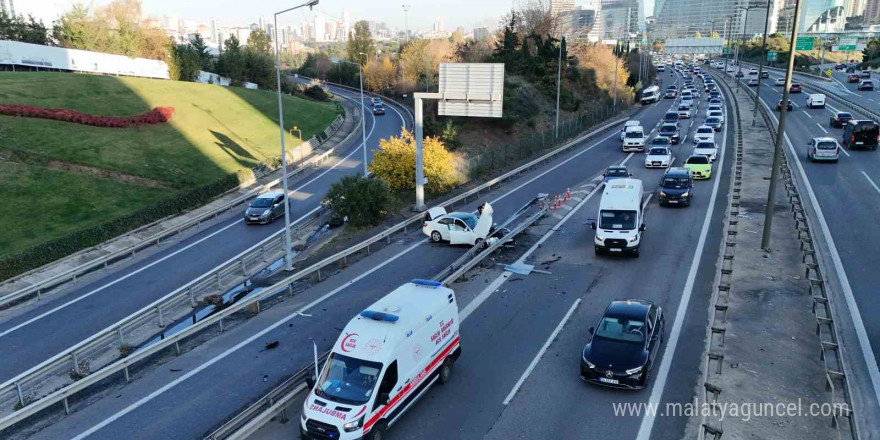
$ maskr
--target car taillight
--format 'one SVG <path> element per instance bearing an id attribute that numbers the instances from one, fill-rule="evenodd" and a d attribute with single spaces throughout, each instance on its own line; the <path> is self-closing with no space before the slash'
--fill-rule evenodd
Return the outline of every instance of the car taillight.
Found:
<path id="1" fill-rule="evenodd" d="M 818 154 L 817 153 L 817 149 L 814 145 L 812 153 L 814 155 Z"/>
<path id="2" fill-rule="evenodd" d="M 850 141 L 851 143 L 854 142 L 854 135 L 851 135 Z"/>

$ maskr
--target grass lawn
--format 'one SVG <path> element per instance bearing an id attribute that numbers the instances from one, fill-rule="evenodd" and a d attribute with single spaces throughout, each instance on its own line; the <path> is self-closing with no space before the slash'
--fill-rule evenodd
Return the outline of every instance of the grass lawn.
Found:
<path id="1" fill-rule="evenodd" d="M 140 186 L 134 183 L 55 169 L 0 161 L 0 207 L 6 214 L 0 218 L 0 258 L 80 229 L 104 223 L 175 194 L 216 180 L 230 173 L 280 155 L 279 131 L 277 121 L 277 95 L 273 92 L 175 81 L 43 72 L 0 72 L 0 103 L 71 109 L 94 115 L 127 116 L 146 112 L 155 107 L 175 107 L 171 123 L 136 128 L 116 129 L 29 118 L 0 116 L 0 149 L 18 149 L 45 153 L 50 160 L 81 165 L 160 181 L 159 187 Z M 297 125 L 306 139 L 328 126 L 338 114 L 336 104 L 284 96 L 285 127 Z M 299 140 L 286 134 L 287 146 L 299 144 Z"/>
<path id="2" fill-rule="evenodd" d="M 67 108 L 90 114 L 117 116 L 140 114 L 158 106 L 176 108 L 171 123 L 131 129 L 112 129 L 45 120 L 0 116 L 2 147 L 43 151 L 55 160 L 86 165 L 169 182 L 178 186 L 189 186 L 210 182 L 226 174 L 281 154 L 277 121 L 277 95 L 272 92 L 175 81 L 60 73 L 30 72 L 0 72 L 0 104 L 23 104 L 42 107 Z M 285 127 L 300 126 L 306 139 L 330 124 L 337 114 L 335 104 L 284 96 Z M 287 134 L 288 145 L 297 145 L 299 141 Z"/>
<path id="3" fill-rule="evenodd" d="M 4 213 L 0 218 L 0 258 L 9 254 L 80 229 L 97 225 L 115 217 L 129 213 L 173 194 L 173 190 L 147 187 L 106 179 L 15 163 L 0 162 L 0 172 L 3 195 L 0 199 L 0 212 Z"/>

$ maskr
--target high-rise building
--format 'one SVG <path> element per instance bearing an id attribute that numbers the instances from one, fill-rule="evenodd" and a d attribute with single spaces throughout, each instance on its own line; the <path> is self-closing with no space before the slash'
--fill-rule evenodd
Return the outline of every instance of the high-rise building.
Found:
<path id="1" fill-rule="evenodd" d="M 16 16 L 14 5 L 14 0 L 0 0 L 0 12 L 4 13 L 8 16 Z"/>
<path id="2" fill-rule="evenodd" d="M 550 12 L 551 16 L 555 19 L 559 18 L 564 15 L 571 12 L 574 8 L 574 0 L 550 0 Z"/>
<path id="3" fill-rule="evenodd" d="M 473 31 L 473 36 L 474 40 L 479 41 L 485 40 L 489 38 L 489 29 L 485 27 L 478 27 L 480 28 L 475 28 Z"/>
<path id="4" fill-rule="evenodd" d="M 867 0 L 863 16 L 863 24 L 867 26 L 867 25 L 876 24 L 880 23 L 880 0 Z"/>
<path id="5" fill-rule="evenodd" d="M 326 41 L 326 21 L 324 15 L 317 13 L 314 17 L 314 36 L 313 41 L 320 42 Z"/>
<path id="6" fill-rule="evenodd" d="M 601 5 L 601 23 L 603 30 L 603 39 L 624 39 L 639 33 L 639 13 L 640 5 L 638 0 L 602 0 Z"/>
<path id="7" fill-rule="evenodd" d="M 444 32 L 445 30 L 445 25 L 444 18 L 442 17 L 436 17 L 435 20 L 433 28 L 434 32 Z"/>
<path id="8" fill-rule="evenodd" d="M 652 27 L 652 38 L 673 38 L 694 37 L 697 32 L 708 37 L 713 31 L 719 35 L 736 39 L 747 38 L 762 34 L 764 30 L 764 22 L 767 12 L 767 8 L 752 8 L 747 11 L 741 7 L 752 4 L 749 0 L 718 0 L 714 1 L 698 0 L 657 0 L 655 12 L 656 20 Z"/>

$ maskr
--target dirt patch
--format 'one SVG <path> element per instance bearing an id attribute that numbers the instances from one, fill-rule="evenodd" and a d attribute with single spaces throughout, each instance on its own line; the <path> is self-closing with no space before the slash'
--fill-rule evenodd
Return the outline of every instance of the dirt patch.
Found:
<path id="1" fill-rule="evenodd" d="M 47 168 L 88 175 L 117 180 L 142 186 L 158 188 L 170 188 L 169 184 L 165 182 L 108 170 L 87 166 L 51 160 L 46 165 Z"/>

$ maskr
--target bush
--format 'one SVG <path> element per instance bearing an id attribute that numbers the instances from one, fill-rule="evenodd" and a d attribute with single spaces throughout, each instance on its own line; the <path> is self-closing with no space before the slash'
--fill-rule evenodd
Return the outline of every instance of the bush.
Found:
<path id="1" fill-rule="evenodd" d="M 111 117 L 90 115 L 67 109 L 57 109 L 36 107 L 25 105 L 0 105 L 0 115 L 37 118 L 62 121 L 102 127 L 121 128 L 169 122 L 174 112 L 174 107 L 158 107 L 144 114 L 126 117 Z"/>
<path id="2" fill-rule="evenodd" d="M 358 227 L 376 225 L 383 220 L 391 200 L 389 188 L 385 182 L 379 179 L 356 176 L 347 176 L 330 186 L 326 196 L 326 202 L 331 207 L 334 219 L 339 220 L 347 217 L 350 224 Z"/>
<path id="3" fill-rule="evenodd" d="M 415 189 L 415 141 L 412 133 L 404 130 L 399 137 L 380 140 L 380 150 L 376 152 L 370 165 L 370 171 L 385 181 L 394 190 Z M 457 179 L 454 167 L 453 156 L 445 147 L 442 141 L 435 137 L 425 137 L 424 142 L 424 167 L 427 180 L 426 188 L 429 192 L 438 193 L 448 190 L 457 183 Z"/>
<path id="4" fill-rule="evenodd" d="M 328 101 L 330 98 L 328 94 L 318 85 L 314 85 L 309 87 L 304 91 L 304 95 L 310 98 L 315 99 L 321 101 Z"/>

